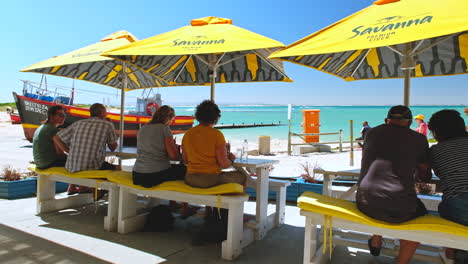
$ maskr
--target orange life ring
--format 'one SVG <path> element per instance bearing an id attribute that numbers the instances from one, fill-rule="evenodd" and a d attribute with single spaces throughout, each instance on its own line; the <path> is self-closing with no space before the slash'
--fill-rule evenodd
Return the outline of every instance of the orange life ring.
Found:
<path id="1" fill-rule="evenodd" d="M 154 102 L 149 102 L 151 103 L 148 103 L 146 107 L 146 112 L 149 114 L 147 115 L 152 115 L 159 107 L 159 105 L 158 104 Z M 154 111 L 153 110 L 154 107 Z"/>

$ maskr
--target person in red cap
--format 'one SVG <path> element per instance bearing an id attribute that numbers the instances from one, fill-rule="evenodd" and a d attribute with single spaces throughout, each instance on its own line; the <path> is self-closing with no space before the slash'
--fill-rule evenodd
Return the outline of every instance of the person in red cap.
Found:
<path id="1" fill-rule="evenodd" d="M 415 131 L 424 135 L 427 137 L 428 127 L 428 126 L 424 121 L 424 115 L 420 114 L 414 117 L 415 120 L 418 124 L 418 126 Z"/>

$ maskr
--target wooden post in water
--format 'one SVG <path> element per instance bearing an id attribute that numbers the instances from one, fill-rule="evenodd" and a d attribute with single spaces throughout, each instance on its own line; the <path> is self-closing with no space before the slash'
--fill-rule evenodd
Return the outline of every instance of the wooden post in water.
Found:
<path id="1" fill-rule="evenodd" d="M 288 150 L 288 156 L 292 155 L 291 154 L 291 127 L 292 109 L 292 105 L 290 104 L 288 104 L 288 147 L 287 152 Z"/>
<path id="2" fill-rule="evenodd" d="M 339 132 L 339 151 L 342 152 L 343 152 L 342 141 L 342 129 L 340 129 Z"/>
<path id="3" fill-rule="evenodd" d="M 354 153 L 353 144 L 354 146 L 353 137 L 353 120 L 350 120 L 350 166 L 354 166 Z"/>

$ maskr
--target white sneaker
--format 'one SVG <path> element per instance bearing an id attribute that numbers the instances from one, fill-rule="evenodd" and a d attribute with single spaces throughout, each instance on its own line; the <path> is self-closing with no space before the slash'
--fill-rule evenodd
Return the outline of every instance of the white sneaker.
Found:
<path id="1" fill-rule="evenodd" d="M 448 259 L 446 256 L 445 251 L 446 253 L 446 248 L 441 248 L 441 251 L 440 249 L 439 254 L 441 258 L 443 263 L 446 264 L 453 264 L 455 263 L 454 260 Z"/>

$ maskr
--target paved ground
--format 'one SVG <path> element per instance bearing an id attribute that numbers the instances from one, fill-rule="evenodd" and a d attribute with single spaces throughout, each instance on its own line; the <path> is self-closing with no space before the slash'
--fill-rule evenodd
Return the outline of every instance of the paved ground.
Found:
<path id="1" fill-rule="evenodd" d="M 0 200 L 0 263 L 48 263 L 53 264 L 90 263 L 205 263 L 231 263 L 220 259 L 220 245 L 191 246 L 191 231 L 202 221 L 195 217 L 177 221 L 175 231 L 167 233 L 138 232 L 125 235 L 103 231 L 103 219 L 107 205 L 103 203 L 65 210 L 55 213 L 35 215 L 35 198 L 13 200 Z M 270 232 L 264 240 L 255 242 L 243 250 L 243 254 L 234 263 L 245 264 L 252 263 L 302 263 L 304 220 L 297 207 L 291 205 L 286 207 L 286 224 Z M 10 165 L 16 168 L 27 168 L 29 162 L 32 158 L 31 144 L 23 139 L 21 126 L 12 126 L 4 122 L 0 122 L 0 167 Z M 384 257 L 372 258 L 367 252 L 338 246 L 334 251 L 332 263 L 394 263 L 393 259 Z M 246 207 L 246 212 L 253 212 L 255 203 L 249 202 Z"/>

